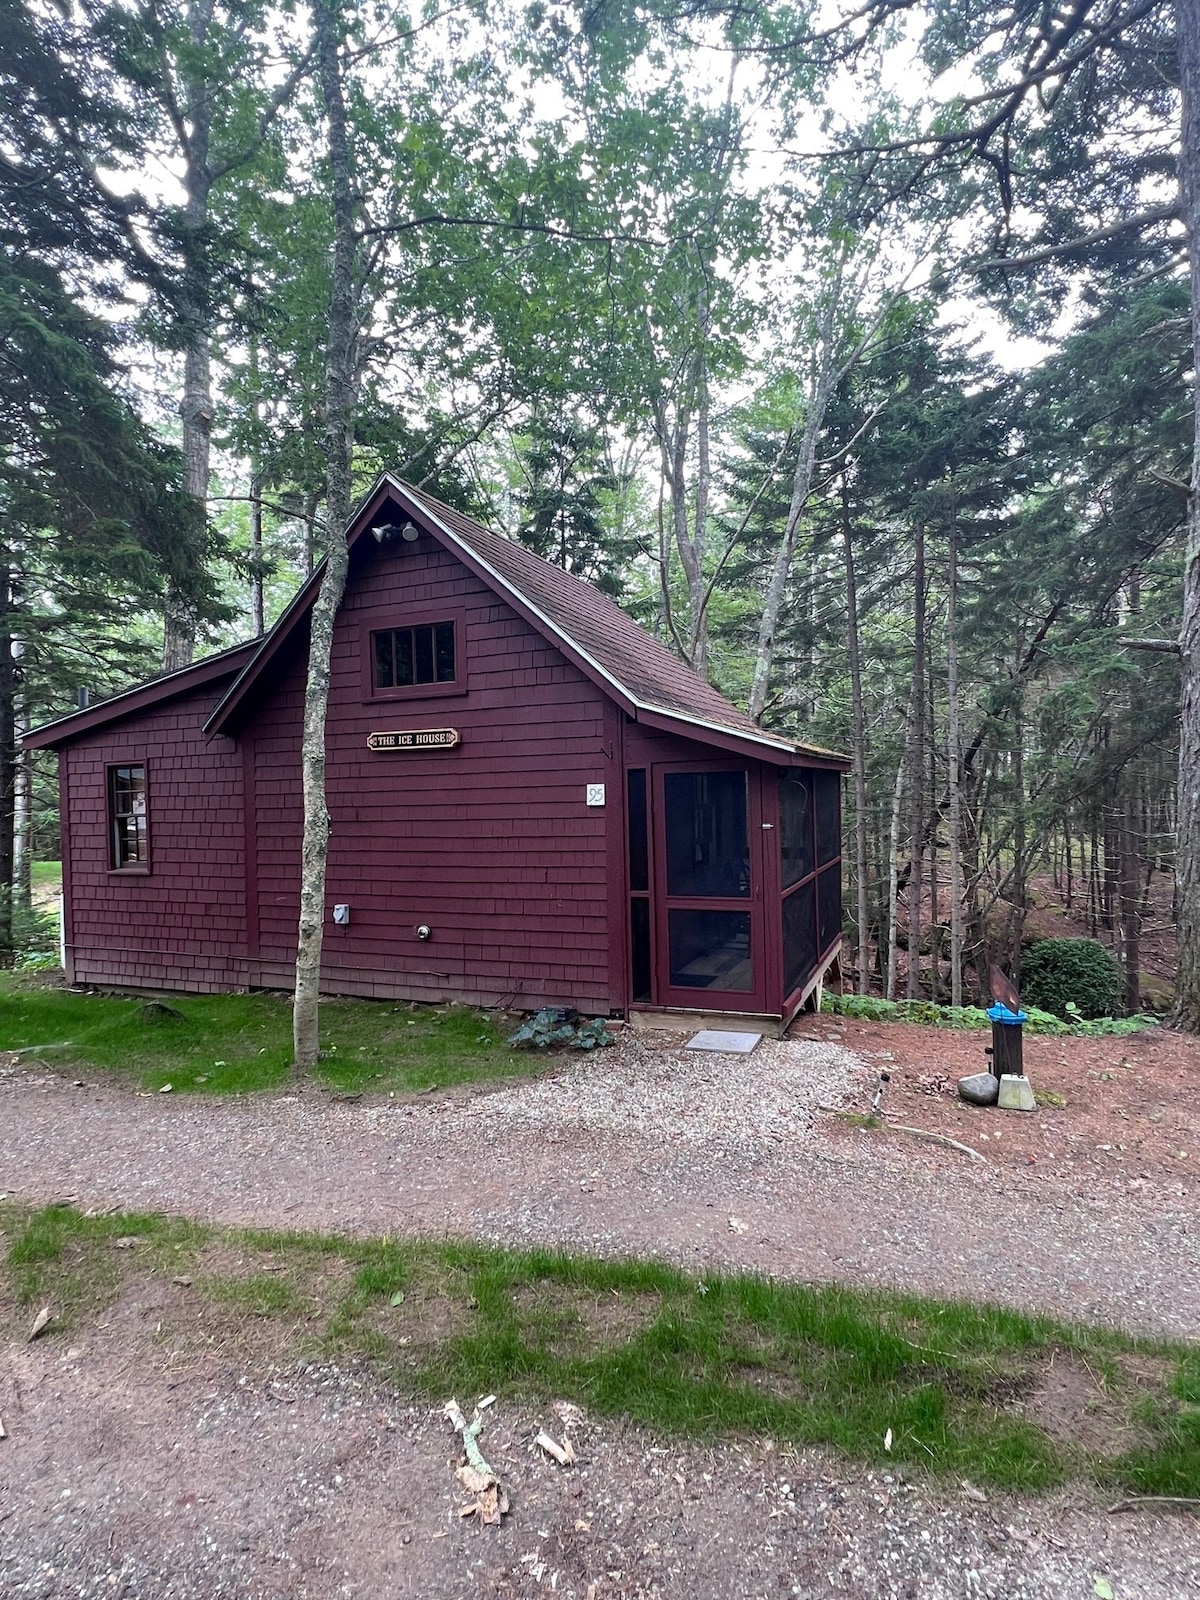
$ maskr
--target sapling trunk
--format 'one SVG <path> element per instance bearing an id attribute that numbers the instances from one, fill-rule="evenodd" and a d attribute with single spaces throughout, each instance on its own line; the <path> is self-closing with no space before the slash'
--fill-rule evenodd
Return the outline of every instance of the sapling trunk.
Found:
<path id="1" fill-rule="evenodd" d="M 350 511 L 353 428 L 358 383 L 355 202 L 340 55 L 343 27 L 335 0 L 317 0 L 312 12 L 320 90 L 326 122 L 334 230 L 325 381 L 325 448 L 326 474 L 325 570 L 312 612 L 302 740 L 303 818 L 300 907 L 293 1016 L 294 1059 L 297 1069 L 312 1068 L 319 1058 L 319 998 L 329 824 L 325 782 L 325 736 L 333 629 L 344 591 L 348 564 L 345 530 Z"/>

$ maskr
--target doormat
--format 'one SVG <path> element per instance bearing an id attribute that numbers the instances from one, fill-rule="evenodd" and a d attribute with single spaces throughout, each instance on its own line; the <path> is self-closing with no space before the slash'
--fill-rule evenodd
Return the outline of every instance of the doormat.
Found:
<path id="1" fill-rule="evenodd" d="M 748 1054 L 754 1050 L 762 1038 L 762 1033 L 726 1031 L 706 1029 L 699 1032 L 688 1041 L 686 1049 L 713 1052 Z"/>

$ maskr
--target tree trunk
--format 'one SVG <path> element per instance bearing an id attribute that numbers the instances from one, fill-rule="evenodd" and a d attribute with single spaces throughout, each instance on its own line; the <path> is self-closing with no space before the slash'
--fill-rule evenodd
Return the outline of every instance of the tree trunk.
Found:
<path id="1" fill-rule="evenodd" d="M 852 777 L 855 800 L 855 837 L 857 948 L 857 991 L 861 996 L 869 994 L 869 949 L 870 927 L 868 900 L 868 817 L 866 767 L 866 731 L 863 699 L 856 572 L 846 478 L 844 472 L 841 479 L 842 525 L 847 599 L 848 647 L 852 702 Z"/>
<path id="2" fill-rule="evenodd" d="M 710 398 L 706 363 L 702 352 L 698 359 L 697 450 L 697 473 L 693 528 L 694 560 L 688 574 L 691 633 L 691 665 L 701 676 L 708 677 L 707 584 L 704 577 L 704 558 L 707 541 L 707 522 L 711 485 Z"/>
<path id="3" fill-rule="evenodd" d="M 962 1004 L 963 923 L 962 823 L 961 808 L 961 734 L 957 638 L 958 616 L 957 607 L 958 583 L 957 529 L 952 521 L 949 539 L 947 610 L 947 767 L 949 831 L 951 1005 L 959 1008 Z"/>
<path id="4" fill-rule="evenodd" d="M 1026 799 L 1024 777 L 1024 689 L 1018 684 L 1018 698 L 1014 722 L 1014 740 L 1012 762 L 1014 794 L 1013 863 L 1013 897 L 1014 911 L 1009 959 L 1009 970 L 1015 982 L 1019 983 L 1020 964 L 1027 895 Z"/>
<path id="5" fill-rule="evenodd" d="M 0 966 L 9 967 L 13 964 L 13 912 L 15 808 L 17 762 L 16 741 L 16 665 L 13 653 L 12 604 L 12 574 L 6 562 L 0 570 Z"/>
<path id="6" fill-rule="evenodd" d="M 1184 570 L 1182 624 L 1179 638 L 1181 661 L 1181 714 L 1177 814 L 1178 961 L 1172 1023 L 1193 1032 L 1200 1032 L 1200 403 L 1193 406 L 1193 454 L 1187 521 L 1187 544 Z M 1183 218 L 1189 241 L 1193 374 L 1200 374 L 1200 0 L 1175 0 L 1176 27 L 1182 106 L 1179 176 Z"/>
<path id="7" fill-rule="evenodd" d="M 340 53 L 345 28 L 335 0 L 316 0 L 312 13 L 319 86 L 326 123 L 333 219 L 333 243 L 328 337 L 325 368 L 325 414 L 324 447 L 326 470 L 325 571 L 311 617 L 309 659 L 305 696 L 302 753 L 304 811 L 300 902 L 293 1023 L 295 1066 L 301 1069 L 314 1067 L 319 1057 L 319 997 L 329 825 L 325 785 L 325 740 L 333 630 L 346 582 L 348 555 L 345 534 L 351 506 L 351 464 L 358 379 L 355 201 Z"/>
<path id="8" fill-rule="evenodd" d="M 680 384 L 687 387 L 678 397 L 672 421 L 664 396 L 657 398 L 655 412 L 663 479 L 670 489 L 671 531 L 688 593 L 689 629 L 686 637 L 672 626 L 672 635 L 679 649 L 696 671 L 706 674 L 708 661 L 706 585 L 703 567 L 708 499 L 711 475 L 708 401 L 702 357 L 697 353 L 689 363 L 689 375 L 681 375 Z M 689 519 L 688 463 L 694 401 L 698 406 L 697 430 L 698 468 L 694 515 Z M 670 550 L 662 534 L 660 515 L 660 576 L 663 589 L 665 614 L 670 620 Z"/>
<path id="9" fill-rule="evenodd" d="M 211 122 L 210 87 L 200 64 L 213 18 L 214 0 L 192 0 L 185 15 L 195 62 L 181 72 L 187 129 L 181 136 L 184 192 L 181 243 L 184 261 L 178 298 L 178 312 L 184 339 L 184 376 L 180 409 L 186 492 L 198 503 L 202 519 L 207 516 L 213 407 L 211 375 L 212 289 L 208 233 L 212 178 L 209 157 Z M 196 617 L 190 598 L 170 583 L 164 605 L 163 671 L 173 671 L 190 664 L 195 651 Z"/>
<path id="10" fill-rule="evenodd" d="M 306 575 L 311 576 L 315 568 L 317 557 L 317 514 L 321 496 L 313 490 L 306 495 L 303 512 L 304 530 L 304 551 Z"/>
<path id="11" fill-rule="evenodd" d="M 1126 768 L 1121 816 L 1120 855 L 1122 950 L 1125 1010 L 1130 1016 L 1140 1011 L 1141 857 L 1137 811 L 1137 788 L 1133 772 Z"/>
<path id="12" fill-rule="evenodd" d="M 925 532 L 923 524 L 918 520 L 915 531 L 914 609 L 914 642 L 910 762 L 910 868 L 908 894 L 908 969 L 906 991 L 908 998 L 919 998 L 923 870 L 925 773 L 924 740 L 926 715 L 925 704 L 926 604 L 925 559 Z"/>
<path id="13" fill-rule="evenodd" d="M 887 949 L 884 993 L 887 1000 L 895 999 L 897 960 L 898 904 L 898 857 L 900 822 L 905 773 L 908 762 L 907 749 L 902 754 L 897 766 L 897 774 L 893 794 L 888 859 Z"/>
<path id="14" fill-rule="evenodd" d="M 928 879 L 929 885 L 929 916 L 931 932 L 930 971 L 931 1000 L 939 1004 L 942 994 L 940 967 L 941 948 L 939 922 L 939 879 L 938 838 L 936 828 L 929 833 Z M 937 792 L 937 754 L 936 711 L 934 688 L 933 650 L 929 650 L 928 673 L 928 765 L 929 795 L 932 801 Z"/>
<path id="15" fill-rule="evenodd" d="M 251 604 L 253 626 L 255 637 L 261 637 L 265 631 L 263 544 L 263 508 L 261 499 L 263 480 L 261 469 L 252 463 L 251 474 L 251 525 L 250 536 Z"/>
<path id="16" fill-rule="evenodd" d="M 906 774 L 910 765 L 909 734 L 915 707 L 910 698 L 905 724 L 902 749 L 893 793 L 888 851 L 887 954 L 886 962 L 885 997 L 890 1000 L 895 998 L 897 963 L 900 822 Z"/>
<path id="17" fill-rule="evenodd" d="M 763 604 L 749 704 L 749 715 L 760 722 L 766 706 L 778 634 L 802 518 L 810 497 L 821 428 L 832 391 L 833 377 L 831 366 L 831 330 L 820 355 L 820 366 L 810 397 L 785 526 L 771 571 Z"/>
<path id="18" fill-rule="evenodd" d="M 18 714 L 14 734 L 14 743 L 16 750 L 16 765 L 14 784 L 13 886 L 16 903 L 28 906 L 31 898 L 33 843 L 32 833 L 33 815 L 33 780 L 32 753 L 21 747 L 21 739 L 29 727 L 28 711 L 22 706 Z"/>

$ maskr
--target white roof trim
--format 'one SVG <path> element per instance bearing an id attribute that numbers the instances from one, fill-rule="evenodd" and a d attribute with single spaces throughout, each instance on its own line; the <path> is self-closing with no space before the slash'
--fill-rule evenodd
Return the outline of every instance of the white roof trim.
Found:
<path id="1" fill-rule="evenodd" d="M 535 614 L 546 627 L 586 661 L 596 672 L 639 709 L 738 739 L 761 744 L 771 749 L 797 755 L 803 747 L 762 733 L 755 734 L 642 700 L 602 665 L 564 629 L 548 616 L 522 591 L 495 568 L 487 559 L 443 521 L 437 513 L 390 473 L 384 472 L 383 478 L 399 495 L 422 514 L 430 517 L 451 541 L 487 570 L 495 582 Z"/>

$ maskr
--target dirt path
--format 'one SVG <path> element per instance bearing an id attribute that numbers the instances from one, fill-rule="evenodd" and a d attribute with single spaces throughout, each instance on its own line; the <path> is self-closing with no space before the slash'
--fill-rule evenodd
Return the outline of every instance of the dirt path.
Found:
<path id="1" fill-rule="evenodd" d="M 555 1596 L 557 1600 L 825 1600 L 1093 1600 L 1101 1577 L 1117 1600 L 1180 1600 L 1200 1594 L 1200 1546 L 1195 1520 L 1144 1512 L 1111 1516 L 1093 1493 L 1077 1489 L 1032 1502 L 955 1485 L 933 1487 L 852 1467 L 819 1451 L 794 1452 L 759 1438 L 710 1447 L 662 1440 L 617 1424 L 575 1426 L 578 1466 L 559 1469 L 532 1446 L 539 1425 L 563 1433 L 560 1418 L 498 1405 L 482 1442 L 511 1493 L 511 1511 L 500 1529 L 482 1529 L 457 1515 L 465 1498 L 450 1470 L 453 1440 L 444 1419 L 355 1374 L 328 1367 L 275 1366 L 227 1351 L 189 1361 L 156 1338 L 154 1289 L 133 1285 L 99 1327 L 69 1351 L 50 1343 L 0 1352 L 0 1410 L 8 1437 L 0 1443 L 0 1593 L 12 1600 L 471 1600 Z"/>
<path id="2" fill-rule="evenodd" d="M 1200 1249 L 1193 1196 L 1177 1176 L 1137 1187 L 1084 1172 L 975 1161 L 895 1135 L 849 1131 L 817 1109 L 854 1094 L 879 1068 L 826 1037 L 763 1045 L 751 1059 L 687 1055 L 680 1040 L 639 1041 L 491 1093 L 432 1096 L 407 1103 L 332 1104 L 317 1092 L 220 1102 L 180 1096 L 147 1096 L 16 1067 L 0 1075 L 0 1123 L 4 1140 L 3 1188 L 35 1202 L 73 1197 L 84 1207 L 175 1211 L 226 1223 L 379 1233 L 407 1231 L 467 1234 L 510 1244 L 553 1242 L 603 1254 L 655 1254 L 682 1264 L 744 1268 L 785 1278 L 890 1284 L 938 1296 L 965 1296 L 1187 1338 L 1200 1326 Z M 1017 1126 L 997 1113 L 993 1132 Z"/>

